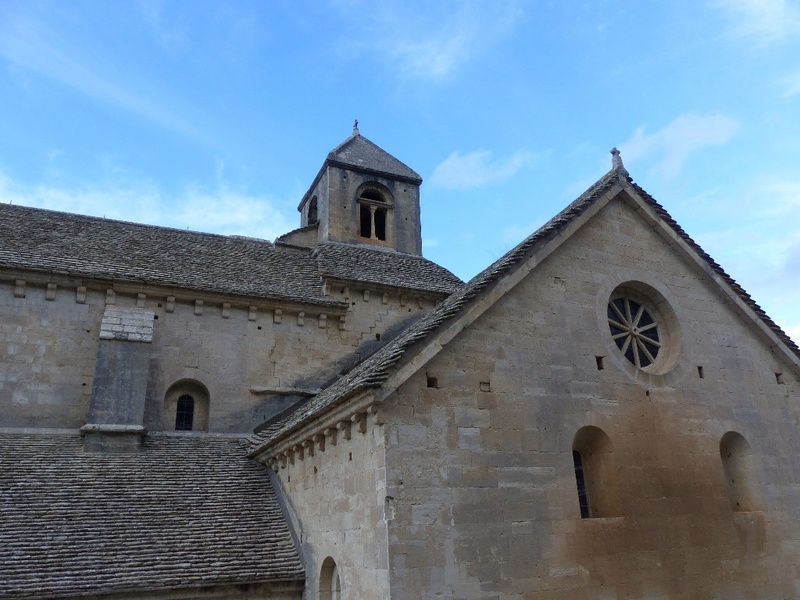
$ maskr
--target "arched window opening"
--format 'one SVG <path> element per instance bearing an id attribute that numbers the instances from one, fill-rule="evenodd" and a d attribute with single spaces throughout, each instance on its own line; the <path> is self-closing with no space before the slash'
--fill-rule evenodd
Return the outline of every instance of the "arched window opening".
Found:
<path id="1" fill-rule="evenodd" d="M 386 231 L 387 209 L 371 205 L 362 205 L 360 207 L 360 235 L 364 238 L 376 239 L 386 241 Z"/>
<path id="2" fill-rule="evenodd" d="M 175 426 L 175 431 L 192 431 L 194 412 L 194 399 L 191 395 L 185 394 L 179 397 L 177 402 Z"/>
<path id="3" fill-rule="evenodd" d="M 720 454 L 726 480 L 727 489 L 732 509 L 736 511 L 749 511 L 758 510 L 755 466 L 750 446 L 746 439 L 739 433 L 731 431 L 723 435 L 720 442 Z"/>
<path id="4" fill-rule="evenodd" d="M 589 518 L 618 516 L 621 512 L 617 492 L 617 478 L 612 444 L 610 438 L 599 428 L 592 426 L 580 428 L 574 439 L 572 451 L 573 465 L 575 475 L 579 509 L 581 518 Z"/>
<path id="5" fill-rule="evenodd" d="M 165 393 L 162 422 L 164 430 L 187 431 L 208 431 L 209 404 L 210 399 L 208 390 L 201 382 L 191 379 L 183 379 L 172 384 Z"/>
<path id="6" fill-rule="evenodd" d="M 389 221 L 389 212 L 392 204 L 391 193 L 383 186 L 375 182 L 368 182 L 358 189 L 357 197 L 359 208 L 359 235 L 363 238 L 375 240 L 386 241 Z"/>
<path id="7" fill-rule="evenodd" d="M 319 596 L 320 600 L 341 600 L 341 583 L 339 573 L 335 562 L 331 557 L 327 557 L 323 562 L 320 574 L 320 579 Z"/>
<path id="8" fill-rule="evenodd" d="M 318 210 L 317 197 L 313 196 L 309 204 L 307 219 L 307 225 L 310 226 L 317 224 L 318 220 Z"/>

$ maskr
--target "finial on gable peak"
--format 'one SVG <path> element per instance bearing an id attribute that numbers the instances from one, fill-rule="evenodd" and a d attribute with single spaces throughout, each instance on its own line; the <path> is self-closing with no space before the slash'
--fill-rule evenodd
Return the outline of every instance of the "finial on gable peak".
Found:
<path id="1" fill-rule="evenodd" d="M 615 147 L 613 147 L 610 152 L 612 156 L 612 169 L 621 171 L 627 174 L 627 170 L 625 168 L 620 155 L 620 151 Z"/>
<path id="2" fill-rule="evenodd" d="M 353 129 L 353 135 L 359 135 L 360 133 L 358 127 L 358 120 L 356 119 L 354 120 Z"/>

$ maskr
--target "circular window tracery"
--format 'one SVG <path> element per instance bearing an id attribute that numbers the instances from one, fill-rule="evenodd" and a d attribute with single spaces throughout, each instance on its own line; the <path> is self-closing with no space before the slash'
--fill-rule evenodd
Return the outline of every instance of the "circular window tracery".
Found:
<path id="1" fill-rule="evenodd" d="M 613 299 L 609 302 L 607 311 L 608 323 L 612 338 L 627 360 L 639 368 L 645 368 L 655 362 L 662 347 L 662 343 L 658 323 L 651 312 L 640 302 L 629 297 L 625 296 Z"/>

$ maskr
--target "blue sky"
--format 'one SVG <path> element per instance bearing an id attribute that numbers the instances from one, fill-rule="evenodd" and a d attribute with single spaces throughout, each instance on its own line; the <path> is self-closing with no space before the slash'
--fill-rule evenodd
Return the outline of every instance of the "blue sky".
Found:
<path id="1" fill-rule="evenodd" d="M 467 280 L 565 206 L 610 167 L 610 148 L 618 145 L 627 169 L 796 341 L 800 335 L 800 2 L 779 0 L 554 2 L 317 0 L 158 1 L 0 0 L 0 201 L 206 231 L 273 238 L 299 225 L 296 207 L 329 150 L 347 138 L 357 117 L 361 133 L 421 173 L 425 254 Z"/>

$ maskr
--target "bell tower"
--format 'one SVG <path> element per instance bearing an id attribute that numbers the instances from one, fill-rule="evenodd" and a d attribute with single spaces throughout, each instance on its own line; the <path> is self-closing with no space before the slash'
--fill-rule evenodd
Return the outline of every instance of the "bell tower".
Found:
<path id="1" fill-rule="evenodd" d="M 330 241 L 351 244 L 361 244 L 421 256 L 421 234 L 419 188 L 423 180 L 416 172 L 360 134 L 356 120 L 351 136 L 331 151 L 298 208 L 301 214 L 301 227 L 306 228 L 317 227 L 317 243 Z"/>

